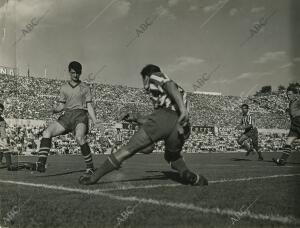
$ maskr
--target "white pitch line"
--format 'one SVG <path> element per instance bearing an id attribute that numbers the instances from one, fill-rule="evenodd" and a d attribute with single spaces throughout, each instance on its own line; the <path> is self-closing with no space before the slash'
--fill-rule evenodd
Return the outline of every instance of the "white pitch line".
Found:
<path id="1" fill-rule="evenodd" d="M 282 223 L 285 224 L 300 224 L 300 220 L 299 219 L 289 215 L 290 216 L 269 215 L 252 213 L 248 211 L 243 212 L 230 209 L 210 208 L 199 207 L 193 204 L 180 203 L 176 202 L 167 201 L 148 198 L 149 199 L 143 198 L 138 198 L 134 196 L 124 197 L 126 196 L 120 196 L 109 193 L 105 193 L 98 190 L 91 190 L 52 185 L 31 183 L 26 182 L 3 180 L 0 179 L 0 183 L 20 185 L 46 189 L 62 191 L 78 193 L 92 195 L 96 195 L 109 198 L 115 200 L 130 202 L 135 202 L 155 205 L 160 206 L 164 206 L 181 209 L 193 211 L 198 212 L 205 214 L 214 214 L 226 216 L 239 216 L 239 218 L 249 218 L 257 220 L 262 220 Z"/>
<path id="2" fill-rule="evenodd" d="M 186 185 L 178 184 L 156 184 L 152 185 L 148 185 L 132 186 L 122 186 L 115 188 L 106 188 L 99 191 L 105 192 L 114 191 L 120 191 L 136 189 L 147 189 L 165 187 L 173 187 L 184 186 Z M 235 182 L 250 181 L 254 180 L 267 179 L 285 177 L 300 176 L 300 172 L 296 174 L 274 175 L 270 176 L 252 177 L 243 178 L 231 179 L 224 179 L 212 181 L 209 181 L 209 184 L 223 183 L 230 182 Z"/>
<path id="3" fill-rule="evenodd" d="M 99 191 L 103 192 L 118 191 L 122 191 L 136 189 L 149 189 L 153 188 L 168 187 L 175 187 L 182 186 L 182 184 L 155 184 L 151 185 L 147 185 L 133 186 L 119 186 L 116 188 L 111 188 L 99 189 Z"/>
<path id="4" fill-rule="evenodd" d="M 300 173 L 296 173 L 294 174 L 290 174 L 274 175 L 268 176 L 252 177 L 243 178 L 231 179 L 224 179 L 213 181 L 209 181 L 210 184 L 219 183 L 229 182 L 233 182 L 250 181 L 255 180 L 268 179 L 284 177 L 287 177 L 300 176 Z"/>

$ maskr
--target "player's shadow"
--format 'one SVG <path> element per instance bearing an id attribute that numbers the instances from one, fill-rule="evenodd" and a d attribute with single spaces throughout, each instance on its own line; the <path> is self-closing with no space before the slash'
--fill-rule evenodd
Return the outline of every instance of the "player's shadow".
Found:
<path id="1" fill-rule="evenodd" d="M 143 177 L 144 178 L 129 179 L 109 181 L 105 181 L 98 183 L 99 185 L 106 184 L 118 183 L 129 182 L 145 181 L 150 180 L 171 180 L 178 183 L 183 184 L 187 184 L 180 178 L 179 173 L 172 171 L 147 171 L 145 172 L 152 173 L 162 173 L 162 175 L 155 175 Z"/>
<path id="2" fill-rule="evenodd" d="M 234 161 L 244 161 L 248 162 L 252 161 L 253 162 L 258 160 L 254 160 L 243 158 L 232 158 L 229 160 Z M 273 161 L 271 160 L 262 160 L 264 161 L 260 161 L 260 163 L 273 163 Z"/>
<path id="3" fill-rule="evenodd" d="M 169 179 L 175 182 L 177 182 L 181 184 L 187 185 L 188 183 L 184 181 L 183 181 L 178 172 L 170 171 L 162 171 L 163 174 Z"/>
<path id="4" fill-rule="evenodd" d="M 71 174 L 76 173 L 81 173 L 85 171 L 86 170 L 75 170 L 71 171 L 65 172 L 53 174 L 48 175 L 36 176 L 36 178 L 42 178 L 51 177 L 62 176 Z"/>
<path id="5" fill-rule="evenodd" d="M 287 162 L 286 165 L 292 165 L 290 164 L 296 165 L 300 165 L 300 163 L 294 162 Z"/>
<path id="6" fill-rule="evenodd" d="M 231 161 L 256 161 L 258 160 L 253 160 L 241 158 L 231 158 Z M 299 161 L 298 163 L 296 162 L 295 162 L 287 162 L 286 165 L 300 165 Z M 264 161 L 260 161 L 260 163 L 273 163 L 274 165 L 274 161 L 270 160 L 262 160 Z"/>
<path id="7" fill-rule="evenodd" d="M 231 158 L 231 161 L 253 161 L 251 159 L 241 158 Z"/>
<path id="8" fill-rule="evenodd" d="M 148 172 L 158 172 L 163 173 L 166 178 L 166 179 L 171 180 L 173 181 L 181 184 L 185 185 L 189 184 L 187 182 L 183 181 L 178 172 L 170 171 L 145 171 Z"/>
<path id="9" fill-rule="evenodd" d="M 299 161 L 298 163 L 296 162 L 295 162 L 287 162 L 286 165 L 300 165 Z M 261 162 L 269 163 L 273 163 L 275 165 L 274 161 L 272 160 L 265 160 Z"/>
<path id="10" fill-rule="evenodd" d="M 118 180 L 108 181 L 104 181 L 97 183 L 100 184 L 110 184 L 115 183 L 132 182 L 142 181 L 155 180 L 167 180 L 168 178 L 164 175 L 154 175 L 152 176 L 148 176 L 140 178 L 130 179 Z"/>

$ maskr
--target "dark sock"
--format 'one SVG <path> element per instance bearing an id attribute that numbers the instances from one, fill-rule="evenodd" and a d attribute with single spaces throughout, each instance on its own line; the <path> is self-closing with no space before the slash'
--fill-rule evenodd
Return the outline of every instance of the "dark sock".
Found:
<path id="1" fill-rule="evenodd" d="M 86 143 L 80 146 L 82 154 L 84 158 L 86 165 L 87 169 L 94 169 L 94 167 L 91 153 L 89 145 Z"/>
<path id="2" fill-rule="evenodd" d="M 261 152 L 258 148 L 255 148 L 256 151 L 259 157 L 262 157 L 262 153 Z"/>
<path id="3" fill-rule="evenodd" d="M 38 162 L 39 162 L 45 165 L 47 160 L 48 155 L 51 147 L 51 138 L 42 138 L 40 144 L 40 148 L 38 153 L 39 155 Z"/>
<path id="4" fill-rule="evenodd" d="M 188 170 L 188 169 L 185 162 L 182 157 L 180 158 L 175 161 L 170 162 L 171 166 L 171 168 L 172 168 L 178 171 L 182 177 L 183 172 L 187 170 Z"/>
<path id="5" fill-rule="evenodd" d="M 94 176 L 95 179 L 93 181 L 95 182 L 99 180 L 102 177 L 108 173 L 112 172 L 112 171 L 120 168 L 121 162 L 118 161 L 112 153 L 107 159 L 100 167 L 96 169 Z"/>
<path id="6" fill-rule="evenodd" d="M 281 159 L 285 161 L 287 160 L 291 153 L 291 149 L 292 149 L 291 145 L 285 145 L 283 149 L 283 154 L 281 155 Z"/>
<path id="7" fill-rule="evenodd" d="M 8 153 L 4 153 L 5 158 L 6 160 L 6 164 L 8 168 L 11 164 L 12 163 L 11 158 L 11 153 L 7 152 Z"/>
<path id="8" fill-rule="evenodd" d="M 1 150 L 0 155 L 0 164 L 2 162 L 3 158 L 3 152 Z"/>

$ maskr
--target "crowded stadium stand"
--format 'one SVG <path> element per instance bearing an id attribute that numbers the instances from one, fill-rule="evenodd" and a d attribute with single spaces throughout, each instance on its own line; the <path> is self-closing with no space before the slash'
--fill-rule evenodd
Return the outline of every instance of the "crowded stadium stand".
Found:
<path id="1" fill-rule="evenodd" d="M 280 149 L 284 141 L 289 124 L 289 118 L 285 111 L 288 104 L 285 94 L 277 92 L 270 95 L 245 97 L 216 95 L 197 93 L 189 93 L 188 98 L 190 102 L 192 130 L 191 136 L 184 146 L 184 152 L 194 153 L 201 152 L 221 152 L 238 151 L 239 147 L 236 141 L 237 137 L 240 133 L 234 129 L 241 119 L 240 106 L 243 102 L 249 104 L 251 112 L 255 117 L 260 136 L 260 145 L 264 151 L 272 151 Z M 51 116 L 49 110 L 57 100 L 60 86 L 66 81 L 24 76 L 13 76 L 2 74 L 0 78 L 0 97 L 5 106 L 4 118 L 9 119 L 8 140 L 14 152 L 21 154 L 36 153 L 42 132 L 48 122 L 56 119 L 58 115 Z M 93 153 L 100 153 L 109 152 L 115 140 L 116 128 L 120 128 L 123 135 L 123 143 L 126 143 L 138 126 L 130 126 L 125 123 L 118 123 L 118 117 L 124 110 L 149 114 L 153 108 L 144 90 L 120 85 L 111 85 L 89 82 L 94 98 L 94 104 L 97 117 L 105 122 L 106 129 L 104 133 L 96 129 L 90 130 L 89 139 Z M 63 136 L 57 137 L 53 141 L 53 148 L 50 153 L 61 154 L 76 154 L 80 152 L 72 135 L 68 134 Z M 163 152 L 163 144 L 159 143 L 154 151 Z"/>

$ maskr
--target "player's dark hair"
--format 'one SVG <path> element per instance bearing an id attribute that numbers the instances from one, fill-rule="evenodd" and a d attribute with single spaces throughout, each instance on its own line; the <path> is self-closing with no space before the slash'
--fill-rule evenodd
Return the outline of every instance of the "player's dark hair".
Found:
<path id="1" fill-rule="evenodd" d="M 68 66 L 69 73 L 70 72 L 72 68 L 77 74 L 81 74 L 82 70 L 82 66 L 79 62 L 75 61 L 72 61 Z"/>
<path id="2" fill-rule="evenodd" d="M 143 77 L 147 75 L 149 76 L 152 75 L 152 74 L 157 72 L 161 72 L 160 68 L 158 66 L 151 64 L 149 64 L 145 66 L 140 73 Z"/>
<path id="3" fill-rule="evenodd" d="M 4 109 L 4 106 L 1 102 L 0 105 L 0 109 Z"/>
<path id="4" fill-rule="evenodd" d="M 287 92 L 290 91 L 291 91 L 295 94 L 298 94 L 298 90 L 297 87 L 293 86 L 291 86 L 287 88 Z"/>
<path id="5" fill-rule="evenodd" d="M 241 108 L 245 107 L 245 108 L 249 109 L 249 106 L 247 104 L 243 104 L 242 103 Z"/>

